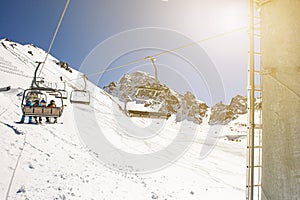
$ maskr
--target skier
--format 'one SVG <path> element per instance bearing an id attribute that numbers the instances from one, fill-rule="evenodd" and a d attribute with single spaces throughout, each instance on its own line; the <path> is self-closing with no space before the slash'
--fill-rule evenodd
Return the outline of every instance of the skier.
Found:
<path id="1" fill-rule="evenodd" d="M 26 102 L 25 106 L 29 106 L 32 107 L 33 105 L 31 100 L 29 99 L 27 99 Z M 25 119 L 25 118 L 24 114 L 23 114 L 19 123 L 22 123 L 20 124 L 24 123 Z M 31 124 L 32 124 L 32 116 L 29 116 L 28 119 L 28 123 Z"/>
<path id="2" fill-rule="evenodd" d="M 51 100 L 47 107 L 56 107 L 55 101 L 53 100 Z M 46 122 L 50 123 L 49 117 L 46 117 Z M 57 117 L 54 117 L 54 122 L 52 123 L 57 123 Z"/>
<path id="3" fill-rule="evenodd" d="M 37 98 L 34 102 L 33 106 L 36 107 L 41 107 L 42 106 L 39 100 Z M 40 123 L 41 125 L 42 121 L 42 119 L 40 116 L 39 119 L 37 116 L 34 116 L 34 119 L 37 124 Z M 38 119 L 37 121 L 37 117 Z"/>
<path id="4" fill-rule="evenodd" d="M 46 102 L 44 98 L 42 98 L 41 102 L 40 100 L 40 104 L 42 107 L 46 107 Z"/>

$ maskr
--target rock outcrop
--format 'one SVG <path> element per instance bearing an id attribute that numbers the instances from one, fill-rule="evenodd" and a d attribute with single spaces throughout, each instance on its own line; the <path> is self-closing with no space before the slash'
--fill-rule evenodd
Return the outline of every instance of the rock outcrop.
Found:
<path id="1" fill-rule="evenodd" d="M 229 105 L 226 105 L 221 102 L 217 103 L 216 105 L 211 108 L 211 113 L 209 123 L 211 125 L 219 124 L 224 125 L 237 118 L 239 115 L 248 113 L 247 112 L 247 98 L 243 96 L 239 95 L 238 95 L 233 98 L 232 99 Z"/>

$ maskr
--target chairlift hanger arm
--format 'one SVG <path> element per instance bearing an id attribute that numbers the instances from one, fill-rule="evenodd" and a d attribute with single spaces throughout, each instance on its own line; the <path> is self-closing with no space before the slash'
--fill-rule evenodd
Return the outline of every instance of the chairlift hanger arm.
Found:
<path id="1" fill-rule="evenodd" d="M 35 84 L 36 87 L 40 87 L 39 86 L 36 81 L 37 76 L 37 72 L 40 66 L 43 62 L 35 62 L 39 64 L 38 65 L 35 70 L 34 75 L 31 86 L 31 88 L 33 88 Z"/>
<path id="2" fill-rule="evenodd" d="M 157 68 L 155 64 L 155 60 L 157 60 L 155 58 L 151 56 L 147 56 L 146 58 L 145 56 L 145 59 L 149 59 L 150 60 L 152 64 L 154 69 L 155 81 L 158 82 L 158 75 Z"/>
<path id="3" fill-rule="evenodd" d="M 87 76 L 83 74 L 82 77 L 83 75 L 84 85 L 84 89 L 82 90 L 86 90 L 87 82 L 86 84 Z"/>

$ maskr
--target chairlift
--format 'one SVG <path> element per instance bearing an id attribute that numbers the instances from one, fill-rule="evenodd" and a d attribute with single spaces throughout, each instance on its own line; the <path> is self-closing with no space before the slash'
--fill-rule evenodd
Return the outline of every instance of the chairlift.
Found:
<path id="1" fill-rule="evenodd" d="M 159 109 L 155 111 L 127 109 L 129 101 L 125 101 L 125 107 L 124 109 L 127 116 L 131 117 L 152 118 L 168 119 L 171 115 L 167 110 L 166 99 L 167 93 L 166 95 L 167 88 L 165 87 L 157 86 L 159 87 L 151 86 L 139 86 L 141 87 L 136 87 L 135 102 L 142 102 L 145 106 L 145 103 L 150 101 L 152 102 L 148 105 L 158 104 Z M 157 68 L 155 64 L 155 58 L 149 56 L 144 59 L 149 59 L 151 62 L 153 66 L 155 75 L 155 82 L 158 83 L 157 72 Z M 163 97 L 162 102 L 156 101 L 153 99 L 159 95 L 161 93 Z M 151 99 L 145 99 L 146 96 Z"/>
<path id="2" fill-rule="evenodd" d="M 49 95 L 53 93 L 62 96 L 61 92 L 56 89 L 55 89 L 48 87 L 44 87 L 39 85 L 40 82 L 36 81 L 36 75 L 39 68 L 42 62 L 38 62 L 38 65 L 35 71 L 33 80 L 31 85 L 29 89 L 24 90 L 21 104 L 22 112 L 24 116 L 45 117 L 59 117 L 62 115 L 64 107 L 63 100 L 63 98 L 59 98 L 61 99 L 59 105 L 57 101 L 57 107 L 46 107 L 46 102 L 54 99 Z M 28 100 L 33 102 L 37 100 L 40 102 L 44 99 L 44 103 L 41 103 L 40 106 L 32 106 L 27 104 Z"/>
<path id="3" fill-rule="evenodd" d="M 82 77 L 84 81 L 84 88 L 80 90 L 79 89 L 75 89 L 71 92 L 70 97 L 70 101 L 71 103 L 80 104 L 84 104 L 89 105 L 90 103 L 90 93 L 87 91 L 86 86 L 87 85 L 86 82 L 87 77 L 84 75 L 82 75 Z"/>
<path id="4" fill-rule="evenodd" d="M 59 117 L 62 115 L 64 106 L 63 103 L 62 98 L 59 106 L 55 107 L 46 107 L 46 101 L 47 103 L 49 99 L 47 95 L 47 91 L 49 91 L 56 92 L 62 94 L 58 91 L 56 91 L 50 88 L 34 88 L 30 89 L 26 89 L 24 92 L 21 107 L 22 107 L 22 111 L 24 116 L 45 117 Z M 40 105 L 41 106 L 31 106 L 27 105 L 27 101 L 31 101 L 33 102 L 37 100 L 40 102 L 43 98 L 45 102 L 45 103 Z"/>
<path id="5" fill-rule="evenodd" d="M 152 118 L 168 119 L 171 115 L 168 111 L 167 109 L 166 102 L 166 96 L 167 96 L 165 87 L 159 88 L 150 87 L 146 87 L 142 86 L 143 87 L 139 87 L 135 88 L 137 89 L 134 99 L 136 103 L 138 102 L 144 105 L 144 107 L 149 107 L 148 110 L 144 110 L 140 109 L 140 110 L 127 109 L 128 105 L 128 101 L 125 102 L 125 109 L 124 109 L 127 115 L 127 116 L 131 117 Z M 163 97 L 162 101 L 160 101 L 154 100 L 155 96 L 156 98 L 157 96 L 161 96 Z M 155 106 L 157 107 L 156 111 L 149 111 L 151 108 L 152 110 L 151 106 Z"/>
<path id="6" fill-rule="evenodd" d="M 42 85 L 39 85 L 45 83 L 38 80 L 37 79 L 37 72 L 39 68 L 42 63 L 45 64 L 46 61 L 51 48 L 56 36 L 56 34 L 54 34 L 52 38 L 52 41 L 49 48 L 45 58 L 44 62 L 38 62 L 37 61 L 38 65 L 34 73 L 34 77 L 31 84 L 30 88 L 24 91 L 21 105 L 22 111 L 24 116 L 48 117 L 59 117 L 62 115 L 64 107 L 63 100 L 63 98 L 60 98 L 61 105 L 57 107 L 51 107 L 39 106 L 35 107 L 33 106 L 29 106 L 26 104 L 27 98 L 33 97 L 35 93 L 33 92 L 36 92 L 38 100 L 40 100 L 41 96 L 44 96 L 44 98 L 47 98 L 49 94 L 54 93 L 58 93 L 62 96 L 61 92 L 56 89 L 56 88 L 41 86 Z M 69 4 L 70 0 L 67 0 L 65 8 L 61 16 L 60 20 L 56 29 L 57 32 L 59 28 L 64 15 L 67 8 Z M 44 66 L 43 64 L 42 68 L 42 70 Z M 45 101 L 48 99 L 44 99 Z"/>

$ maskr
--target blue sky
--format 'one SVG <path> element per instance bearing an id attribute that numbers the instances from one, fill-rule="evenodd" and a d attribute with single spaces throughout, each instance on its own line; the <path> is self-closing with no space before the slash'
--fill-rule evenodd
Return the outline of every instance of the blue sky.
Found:
<path id="1" fill-rule="evenodd" d="M 137 28 L 154 27 L 171 30 L 197 41 L 215 35 L 230 31 L 234 29 L 247 26 L 247 0 L 170 0 L 166 2 L 158 0 L 71 0 L 52 49 L 50 53 L 59 59 L 68 62 L 73 68 L 78 69 L 87 57 L 97 46 L 110 37 L 121 32 Z M 24 1 L 10 0 L 2 0 L 0 16 L 1 38 L 8 38 L 23 44 L 32 43 L 47 50 L 66 1 L 58 0 L 28 0 Z M 235 94 L 246 95 L 247 71 L 247 31 L 243 30 L 225 36 L 225 37 L 209 40 L 199 45 L 206 53 L 220 74 L 224 85 L 227 103 Z M 111 81 L 117 81 L 124 72 L 132 71 L 138 66 L 130 66 L 125 70 L 117 70 L 109 74 L 98 83 L 101 87 Z M 177 91 L 183 92 L 187 89 L 171 78 L 165 69 L 159 72 L 161 80 Z M 194 87 L 197 83 L 190 81 L 197 97 L 205 101 L 209 101 L 209 92 L 204 86 Z M 141 58 L 144 52 L 130 55 L 126 58 L 121 54 L 122 59 L 113 61 L 113 65 Z M 166 58 L 163 64 L 171 68 L 176 64 L 174 59 L 168 62 Z M 180 74 L 182 69 L 189 68 L 182 63 L 181 67 L 175 70 Z M 174 47 L 182 45 L 178 43 L 174 42 Z"/>

